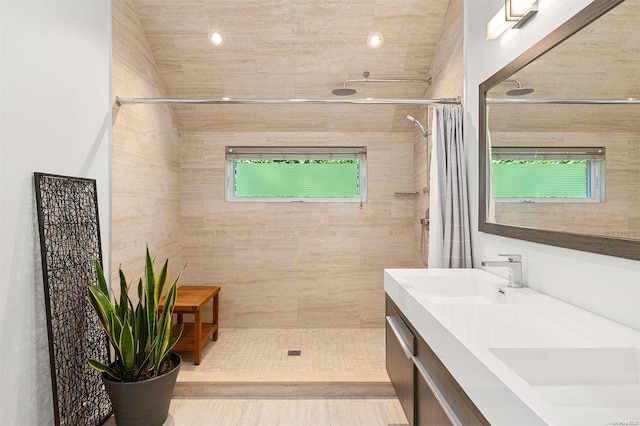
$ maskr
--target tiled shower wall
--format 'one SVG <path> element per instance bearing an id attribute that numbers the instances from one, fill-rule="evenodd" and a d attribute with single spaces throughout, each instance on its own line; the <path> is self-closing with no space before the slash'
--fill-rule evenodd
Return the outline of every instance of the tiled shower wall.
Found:
<path id="1" fill-rule="evenodd" d="M 409 191 L 413 184 L 413 145 L 411 133 L 299 132 L 262 133 L 247 132 L 227 133 L 178 133 L 170 108 L 160 105 L 129 105 L 115 109 L 113 127 L 113 194 L 112 277 L 116 277 L 120 263 L 130 279 L 137 279 L 141 272 L 144 246 L 148 243 L 153 253 L 162 259 L 169 257 L 174 275 L 182 264 L 187 264 L 180 282 L 195 285 L 217 284 L 222 285 L 220 323 L 225 327 L 285 328 L 380 327 L 383 323 L 383 267 L 412 267 L 412 236 L 413 198 L 394 197 L 394 191 Z M 224 201 L 224 146 L 228 144 L 246 145 L 301 144 L 310 145 L 367 145 L 369 150 L 368 166 L 369 182 L 368 202 L 361 209 L 359 203 L 228 203 Z M 129 0 L 116 0 L 113 4 L 113 95 L 125 97 L 167 97 L 133 6 Z"/>
<path id="2" fill-rule="evenodd" d="M 186 263 L 181 283 L 194 285 L 221 284 L 220 324 L 224 327 L 281 328 L 382 327 L 384 315 L 383 269 L 391 267 L 417 267 L 418 218 L 424 213 L 426 198 L 422 191 L 426 177 L 424 139 L 414 138 L 408 126 L 406 132 L 226 132 L 178 132 L 170 107 L 159 105 L 122 106 L 114 111 L 113 144 L 112 276 L 116 277 L 119 263 L 132 279 L 140 275 L 145 243 L 160 258 L 170 257 L 173 275 Z M 228 203 L 224 201 L 224 145 L 296 145 L 366 145 L 368 149 L 369 194 L 363 208 L 357 203 Z M 126 97 L 167 97 L 164 88 L 130 0 L 113 0 L 113 95 Z M 433 70 L 434 83 L 427 97 L 462 96 L 462 0 L 452 0 L 449 7 L 444 31 Z M 394 192 L 420 191 L 419 197 L 395 197 Z"/>
<path id="3" fill-rule="evenodd" d="M 113 109 L 112 181 L 112 285 L 117 282 L 119 264 L 130 279 L 136 281 L 143 271 L 145 247 L 148 243 L 152 255 L 157 257 L 158 263 L 169 257 L 170 273 L 172 277 L 180 271 L 180 138 L 169 107 L 165 105 L 127 105 Z M 130 97 L 167 97 L 143 31 L 130 0 L 113 0 L 112 5 L 112 15 L 113 65 L 112 70 L 113 96 Z"/>
<path id="4" fill-rule="evenodd" d="M 413 198 L 394 197 L 395 191 L 406 191 L 413 186 L 413 141 L 411 133 L 297 132 L 259 133 L 241 132 L 237 133 L 184 133 L 182 144 L 182 257 L 187 266 L 183 276 L 184 284 L 221 284 L 220 321 L 226 327 L 277 328 L 353 328 L 382 327 L 384 319 L 383 269 L 391 267 L 411 267 L 413 263 Z M 241 203 L 224 201 L 224 145 L 298 145 L 315 146 L 368 146 L 368 201 L 361 207 L 359 203 Z"/>

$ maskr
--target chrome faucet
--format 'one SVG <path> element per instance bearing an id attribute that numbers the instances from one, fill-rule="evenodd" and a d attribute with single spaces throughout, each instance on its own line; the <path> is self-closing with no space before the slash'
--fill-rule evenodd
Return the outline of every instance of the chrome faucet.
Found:
<path id="1" fill-rule="evenodd" d="M 481 264 L 482 266 L 493 267 L 505 267 L 509 269 L 508 278 L 509 283 L 509 287 L 514 287 L 519 288 L 523 287 L 522 276 L 522 261 L 521 263 L 522 256 L 515 254 L 499 254 L 499 256 L 507 257 L 508 261 L 482 261 Z"/>

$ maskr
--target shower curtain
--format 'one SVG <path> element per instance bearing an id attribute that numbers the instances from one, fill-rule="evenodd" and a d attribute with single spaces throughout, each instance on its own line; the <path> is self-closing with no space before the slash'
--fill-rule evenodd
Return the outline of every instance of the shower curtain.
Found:
<path id="1" fill-rule="evenodd" d="M 486 138 L 486 151 L 487 167 L 485 179 L 488 196 L 487 210 L 485 213 L 487 222 L 495 223 L 495 199 L 492 178 L 493 180 L 492 171 L 492 156 L 491 147 L 492 145 L 490 132 L 487 125 Z M 486 123 L 489 123 L 489 106 L 487 106 L 487 112 Z M 479 196 L 483 196 L 481 193 Z"/>
<path id="2" fill-rule="evenodd" d="M 462 137 L 462 108 L 459 104 L 434 107 L 432 129 L 433 129 L 430 180 L 431 189 L 429 202 L 430 214 L 428 268 L 472 268 L 470 237 L 470 225 L 464 147 Z"/>

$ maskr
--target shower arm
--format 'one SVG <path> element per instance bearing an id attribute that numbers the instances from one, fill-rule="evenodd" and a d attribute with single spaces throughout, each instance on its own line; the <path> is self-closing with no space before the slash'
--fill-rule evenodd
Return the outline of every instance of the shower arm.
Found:
<path id="1" fill-rule="evenodd" d="M 429 77 L 429 79 L 371 79 L 367 78 L 359 79 L 348 79 L 343 81 L 342 88 L 346 89 L 348 83 L 419 83 L 432 85 L 432 77 Z"/>
<path id="2" fill-rule="evenodd" d="M 517 84 L 517 88 L 522 88 L 522 84 L 520 80 L 516 79 L 506 79 L 502 81 L 502 83 L 506 83 L 508 82 L 515 83 Z"/>

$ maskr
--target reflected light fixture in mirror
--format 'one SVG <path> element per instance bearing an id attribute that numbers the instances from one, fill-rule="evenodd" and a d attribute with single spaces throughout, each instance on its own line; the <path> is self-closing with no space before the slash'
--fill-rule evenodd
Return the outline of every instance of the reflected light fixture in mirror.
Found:
<path id="1" fill-rule="evenodd" d="M 512 28 L 516 29 L 522 26 L 538 12 L 538 0 L 505 0 L 505 20 L 512 22 L 516 22 Z"/>
<path id="2" fill-rule="evenodd" d="M 487 40 L 494 40 L 498 38 L 509 28 L 517 29 L 525 25 L 538 11 L 538 0 L 505 0 L 505 4 L 492 18 L 487 24 L 486 31 L 486 36 Z"/>

